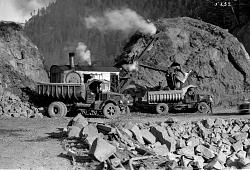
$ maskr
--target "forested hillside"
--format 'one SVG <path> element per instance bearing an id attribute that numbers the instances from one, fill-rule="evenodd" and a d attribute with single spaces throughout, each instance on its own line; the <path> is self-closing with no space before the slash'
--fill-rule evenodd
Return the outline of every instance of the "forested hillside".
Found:
<path id="1" fill-rule="evenodd" d="M 86 28 L 85 17 L 93 15 L 94 16 L 103 15 L 103 12 L 109 9 L 117 9 L 128 8 L 135 11 L 146 19 L 150 19 L 152 21 L 158 20 L 160 18 L 165 18 L 183 16 L 187 16 L 200 19 L 225 28 L 230 29 L 237 25 L 236 19 L 233 14 L 231 7 L 216 7 L 211 1 L 199 0 L 119 0 L 57 0 L 56 2 L 52 3 L 46 8 L 40 9 L 37 15 L 33 16 L 26 24 L 25 29 L 26 34 L 29 36 L 38 47 L 45 57 L 47 69 L 52 64 L 68 64 L 67 52 L 70 50 L 75 49 L 78 43 L 81 42 L 85 43 L 91 53 L 91 59 L 93 64 L 100 65 L 112 65 L 114 60 L 115 56 L 119 54 L 123 46 L 132 32 L 126 34 L 120 31 L 111 31 L 107 30 L 103 32 L 97 29 L 90 29 Z M 227 15 L 223 15 L 226 11 Z M 242 19 L 247 20 L 247 18 Z"/>

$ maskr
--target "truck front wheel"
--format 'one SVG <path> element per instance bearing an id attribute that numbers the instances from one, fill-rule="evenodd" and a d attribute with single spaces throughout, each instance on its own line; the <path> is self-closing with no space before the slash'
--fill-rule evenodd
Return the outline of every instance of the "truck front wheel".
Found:
<path id="1" fill-rule="evenodd" d="M 103 113 L 105 117 L 109 119 L 113 119 L 117 117 L 120 113 L 120 108 L 114 104 L 113 103 L 109 103 L 105 105 L 103 109 Z"/>
<path id="2" fill-rule="evenodd" d="M 61 103 L 63 102 L 54 102 L 50 104 L 48 108 L 48 113 L 51 118 L 56 117 L 61 117 L 65 116 L 65 108 Z"/>
<path id="3" fill-rule="evenodd" d="M 159 114 L 168 114 L 169 110 L 169 108 L 167 104 L 163 103 L 158 103 L 160 104 L 157 104 L 156 108 L 156 112 Z"/>
<path id="4" fill-rule="evenodd" d="M 198 104 L 197 109 L 200 113 L 205 113 L 203 114 L 209 113 L 210 109 L 209 105 L 207 103 L 203 102 L 202 102 Z"/>

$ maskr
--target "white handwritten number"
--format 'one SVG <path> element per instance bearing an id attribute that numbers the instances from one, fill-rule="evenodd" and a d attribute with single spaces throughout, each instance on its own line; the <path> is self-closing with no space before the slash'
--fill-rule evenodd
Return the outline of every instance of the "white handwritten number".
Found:
<path id="1" fill-rule="evenodd" d="M 229 1 L 223 2 L 222 1 L 214 3 L 214 6 L 226 7 L 231 6 L 231 2 Z"/>

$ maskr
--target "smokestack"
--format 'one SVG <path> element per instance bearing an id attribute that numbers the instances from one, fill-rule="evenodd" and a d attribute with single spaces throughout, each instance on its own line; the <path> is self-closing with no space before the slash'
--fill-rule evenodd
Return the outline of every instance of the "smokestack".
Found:
<path id="1" fill-rule="evenodd" d="M 71 69 L 75 69 L 75 65 L 74 61 L 75 53 L 74 52 L 70 52 L 69 55 L 69 61 L 70 67 Z"/>

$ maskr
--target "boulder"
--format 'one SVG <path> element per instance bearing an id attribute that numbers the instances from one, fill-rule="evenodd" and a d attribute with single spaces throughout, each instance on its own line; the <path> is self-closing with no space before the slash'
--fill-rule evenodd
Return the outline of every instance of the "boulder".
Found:
<path id="1" fill-rule="evenodd" d="M 245 124 L 241 130 L 241 132 L 248 132 L 250 128 L 248 124 Z"/>
<path id="2" fill-rule="evenodd" d="M 214 124 L 215 120 L 211 118 L 207 118 L 209 119 L 206 119 L 202 122 L 204 122 L 204 126 L 207 128 L 212 128 Z"/>
<path id="3" fill-rule="evenodd" d="M 246 158 L 246 152 L 242 150 L 241 150 L 237 152 L 236 155 L 238 158 L 244 158 L 242 159 Z"/>
<path id="4" fill-rule="evenodd" d="M 206 168 L 204 169 L 212 169 L 221 170 L 225 168 L 218 160 L 213 160 L 213 161 L 209 163 L 205 166 Z"/>
<path id="5" fill-rule="evenodd" d="M 116 147 L 112 145 L 105 140 L 99 137 L 100 138 L 96 138 L 93 143 L 89 151 L 89 155 L 92 156 L 94 156 L 98 161 L 103 162 L 105 161 L 112 155 L 116 152 Z"/>
<path id="6" fill-rule="evenodd" d="M 239 132 L 233 135 L 233 137 L 234 137 L 236 141 L 242 141 L 248 138 L 248 133 L 246 132 L 243 133 Z"/>
<path id="7" fill-rule="evenodd" d="M 92 124 L 87 125 L 85 128 L 84 127 L 81 133 L 81 137 L 84 138 L 87 143 L 87 145 L 88 143 L 90 147 L 91 146 L 94 140 L 100 136 L 100 133 L 99 135 L 98 130 L 96 126 Z"/>
<path id="8" fill-rule="evenodd" d="M 193 161 L 197 167 L 197 168 L 202 169 L 203 169 L 204 165 L 204 159 L 200 156 L 194 156 L 194 160 Z"/>
<path id="9" fill-rule="evenodd" d="M 153 148 L 153 151 L 158 155 L 163 156 L 167 156 L 169 151 L 166 145 L 165 144 L 163 145 L 158 145 Z"/>
<path id="10" fill-rule="evenodd" d="M 68 138 L 79 138 L 80 137 L 80 133 L 82 129 L 77 126 L 72 126 L 68 127 Z"/>
<path id="11" fill-rule="evenodd" d="M 116 129 L 110 126 L 111 125 L 103 124 L 97 124 L 97 127 L 98 131 L 104 134 L 116 133 L 114 132 L 117 130 L 114 130 Z"/>
<path id="12" fill-rule="evenodd" d="M 150 133 L 148 129 L 145 129 L 141 130 L 142 137 L 146 143 L 153 144 L 156 142 L 156 138 L 151 132 Z"/>
<path id="13" fill-rule="evenodd" d="M 145 144 L 142 136 L 142 132 L 141 131 L 137 125 L 134 125 L 130 130 L 133 134 L 134 135 L 136 140 L 142 144 Z"/>
<path id="14" fill-rule="evenodd" d="M 150 127 L 150 132 L 155 136 L 157 141 L 158 141 L 162 144 L 166 144 L 170 152 L 172 152 L 176 150 L 176 140 L 168 135 L 168 133 L 166 129 L 160 126 L 156 125 Z"/>
<path id="15" fill-rule="evenodd" d="M 201 155 L 202 156 L 207 159 L 215 158 L 214 157 L 215 155 L 213 151 L 202 145 L 200 145 L 196 147 L 196 151 L 200 153 Z"/>
<path id="16" fill-rule="evenodd" d="M 187 157 L 192 157 L 192 159 L 195 155 L 194 151 L 194 147 L 189 147 L 191 146 L 187 147 L 189 146 L 182 148 L 178 150 L 177 149 L 177 154 L 186 156 Z"/>
<path id="17" fill-rule="evenodd" d="M 232 146 L 235 152 L 237 152 L 241 150 L 243 150 L 243 145 L 242 141 L 237 141 L 239 142 L 234 143 Z"/>
<path id="18" fill-rule="evenodd" d="M 68 124 L 67 126 L 76 126 L 80 128 L 81 129 L 88 125 L 88 122 L 86 118 L 84 118 L 84 115 L 83 117 L 80 113 L 72 119 Z"/>
<path id="19" fill-rule="evenodd" d="M 227 155 L 223 152 L 219 152 L 219 154 L 217 155 L 217 159 L 223 166 L 225 164 L 227 159 Z"/>

